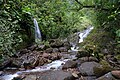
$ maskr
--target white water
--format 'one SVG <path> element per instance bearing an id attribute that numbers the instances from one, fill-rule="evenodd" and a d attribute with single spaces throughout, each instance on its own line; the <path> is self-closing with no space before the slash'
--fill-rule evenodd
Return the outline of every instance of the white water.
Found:
<path id="1" fill-rule="evenodd" d="M 35 42 L 37 40 L 41 41 L 42 39 L 41 33 L 39 28 L 37 20 L 34 18 L 34 22 L 35 30 Z"/>
<path id="2" fill-rule="evenodd" d="M 13 78 L 18 76 L 24 72 L 29 72 L 27 73 L 34 72 L 39 72 L 49 70 L 52 68 L 54 68 L 54 70 L 60 69 L 62 66 L 61 64 L 65 64 L 66 61 L 70 60 L 75 58 L 75 55 L 71 55 L 72 58 L 68 59 L 58 60 L 54 61 L 51 63 L 38 67 L 35 68 L 35 69 L 23 71 L 19 71 L 14 74 L 10 74 L 8 75 L 2 76 L 2 80 L 12 80 Z M 79 36 L 79 42 L 77 43 L 79 43 L 83 42 L 84 38 L 88 37 L 87 36 L 93 28 L 94 27 L 91 27 L 87 29 L 82 32 L 78 32 Z M 80 48 L 75 45 L 77 44 L 73 45 L 71 48 L 71 51 L 78 51 L 78 48 Z M 34 19 L 34 23 L 35 23 L 37 29 L 36 30 L 38 29 L 38 24 L 37 25 L 36 19 Z M 40 36 L 37 37 L 41 39 L 41 34 Z M 38 30 L 38 34 L 40 31 Z M 0 79 L 1 80 L 1 77 Z"/>
<path id="3" fill-rule="evenodd" d="M 79 43 L 83 42 L 83 39 L 87 37 L 88 35 L 94 27 L 91 27 L 82 32 L 79 32 L 79 38 L 80 36 L 79 40 Z"/>
<path id="4" fill-rule="evenodd" d="M 84 37 L 85 39 L 91 31 L 92 29 L 93 31 L 94 27 L 90 27 L 88 28 L 82 32 L 77 32 L 77 33 L 79 37 L 79 42 L 78 43 L 80 43 L 84 41 Z M 79 47 L 75 45 L 77 45 L 77 42 L 76 44 L 73 44 L 71 48 L 72 51 L 78 51 Z"/>

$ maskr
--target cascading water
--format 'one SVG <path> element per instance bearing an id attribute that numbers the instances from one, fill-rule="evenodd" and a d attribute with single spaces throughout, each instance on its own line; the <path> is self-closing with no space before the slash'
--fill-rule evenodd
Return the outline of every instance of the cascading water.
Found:
<path id="1" fill-rule="evenodd" d="M 71 58 L 69 59 L 64 59 L 53 61 L 52 63 L 48 64 L 38 67 L 35 68 L 35 69 L 23 71 L 19 71 L 14 74 L 10 74 L 2 76 L 0 79 L 1 80 L 1 79 L 4 80 L 11 80 L 15 77 L 16 77 L 25 72 L 28 73 L 35 72 L 39 72 L 49 70 L 54 67 L 55 69 L 59 69 L 62 65 L 60 64 L 65 64 L 66 61 L 74 59 L 75 55 L 71 55 Z M 79 40 L 76 40 L 79 42 L 72 44 L 71 51 L 78 51 L 79 46 L 78 48 L 77 46 L 77 43 L 79 43 L 83 42 L 83 39 L 87 37 L 87 36 L 93 28 L 94 27 L 89 27 L 89 28 L 85 30 L 82 32 L 77 32 L 78 36 L 79 36 Z M 35 18 L 34 20 L 35 30 L 36 34 L 35 32 L 35 37 L 36 39 L 40 39 L 41 41 L 41 34 L 39 29 L 38 24 Z"/>
<path id="2" fill-rule="evenodd" d="M 38 24 L 37 20 L 34 18 L 34 22 L 35 30 L 35 42 L 42 41 L 42 38 L 40 30 Z"/>
<path id="3" fill-rule="evenodd" d="M 94 27 L 90 27 L 92 26 L 89 27 L 85 30 L 81 32 L 77 32 L 76 34 L 78 35 L 79 39 L 77 43 L 72 43 L 72 45 L 71 50 L 74 51 L 78 51 L 79 46 L 78 48 L 77 44 L 83 42 L 84 38 L 86 38 L 91 31 L 92 29 L 93 31 Z"/>

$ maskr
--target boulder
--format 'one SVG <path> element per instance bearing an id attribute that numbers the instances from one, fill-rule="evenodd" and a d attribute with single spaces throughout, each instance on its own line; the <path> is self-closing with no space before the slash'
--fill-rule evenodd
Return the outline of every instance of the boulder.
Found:
<path id="1" fill-rule="evenodd" d="M 117 80 L 119 79 L 115 79 L 110 72 L 96 79 L 97 80 Z"/>
<path id="2" fill-rule="evenodd" d="M 60 47 L 59 50 L 61 52 L 67 52 L 68 51 L 66 47 Z"/>
<path id="3" fill-rule="evenodd" d="M 63 65 L 62 69 L 73 68 L 77 67 L 77 62 L 70 60 L 69 60 Z"/>
<path id="4" fill-rule="evenodd" d="M 82 75 L 87 76 L 95 76 L 96 74 L 94 72 L 94 68 L 96 67 L 100 67 L 102 66 L 98 63 L 93 61 L 94 62 L 85 62 L 81 64 L 82 65 L 78 67 L 79 70 Z"/>
<path id="5" fill-rule="evenodd" d="M 3 71 L 0 71 L 0 76 L 3 75 Z"/>
<path id="6" fill-rule="evenodd" d="M 51 55 L 48 53 L 43 53 L 42 57 L 47 58 Z"/>
<path id="7" fill-rule="evenodd" d="M 70 72 L 66 72 L 59 70 L 55 70 L 57 71 L 47 71 L 38 73 L 38 72 L 25 75 L 27 76 L 22 80 L 75 80 L 75 79 Z"/>
<path id="8" fill-rule="evenodd" d="M 57 48 L 53 48 L 53 53 L 58 52 L 59 52 L 59 49 Z"/>
<path id="9" fill-rule="evenodd" d="M 120 70 L 115 70 L 110 72 L 112 73 L 112 74 L 115 78 L 120 79 Z"/>

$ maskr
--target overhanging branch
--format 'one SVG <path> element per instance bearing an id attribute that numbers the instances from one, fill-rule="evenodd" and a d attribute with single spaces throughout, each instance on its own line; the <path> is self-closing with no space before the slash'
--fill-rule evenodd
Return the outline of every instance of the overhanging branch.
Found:
<path id="1" fill-rule="evenodd" d="M 111 8 L 106 8 L 96 5 L 83 5 L 80 1 L 76 0 L 75 1 L 79 4 L 81 5 L 79 6 L 83 7 L 78 10 L 80 10 L 84 8 L 92 8 L 97 10 L 110 11 L 114 11 L 119 7 Z"/>

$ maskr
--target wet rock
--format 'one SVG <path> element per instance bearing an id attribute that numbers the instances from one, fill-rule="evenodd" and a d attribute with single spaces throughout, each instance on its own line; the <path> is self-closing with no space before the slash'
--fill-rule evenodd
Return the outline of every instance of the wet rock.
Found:
<path id="1" fill-rule="evenodd" d="M 52 53 L 53 49 L 54 48 L 49 48 L 44 51 L 47 53 Z"/>
<path id="2" fill-rule="evenodd" d="M 30 75 L 26 75 L 25 79 L 22 80 L 75 80 L 75 79 L 70 72 L 66 72 L 59 70 L 55 71 L 47 71 L 39 73 L 31 73 Z"/>
<path id="3" fill-rule="evenodd" d="M 97 80 L 117 80 L 119 79 L 115 79 L 110 72 L 96 79 Z"/>
<path id="4" fill-rule="evenodd" d="M 68 51 L 66 47 L 60 47 L 59 50 L 61 52 L 67 52 Z"/>
<path id="5" fill-rule="evenodd" d="M 96 74 L 94 72 L 94 68 L 97 67 L 101 67 L 101 65 L 99 63 L 95 62 L 85 62 L 83 63 L 82 63 L 80 67 L 78 67 L 81 74 L 87 76 L 85 75 L 90 76 L 95 76 Z"/>
<path id="6" fill-rule="evenodd" d="M 57 60 L 61 58 L 62 57 L 60 53 L 53 53 L 49 55 L 48 59 L 53 60 Z"/>
<path id="7" fill-rule="evenodd" d="M 66 59 L 70 59 L 71 58 L 70 53 L 69 55 L 66 51 L 66 53 L 62 53 L 61 52 L 62 58 Z"/>
<path id="8" fill-rule="evenodd" d="M 28 75 L 22 80 L 38 80 L 36 76 L 34 75 Z"/>
<path id="9" fill-rule="evenodd" d="M 57 48 L 53 48 L 53 53 L 58 52 L 59 52 L 59 49 Z"/>
<path id="10" fill-rule="evenodd" d="M 46 48 L 46 46 L 44 45 L 37 45 L 39 46 L 35 49 L 40 51 L 42 50 L 45 50 Z"/>
<path id="11" fill-rule="evenodd" d="M 69 60 L 63 65 L 62 69 L 73 68 L 77 66 L 77 62 L 70 60 Z"/>
<path id="12" fill-rule="evenodd" d="M 111 71 L 112 74 L 115 78 L 120 79 L 120 70 L 114 70 L 116 71 Z"/>
<path id="13" fill-rule="evenodd" d="M 3 71 L 0 71 L 0 76 L 3 75 Z"/>

